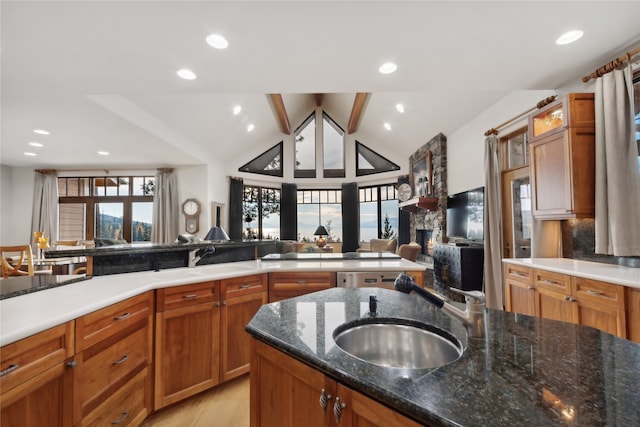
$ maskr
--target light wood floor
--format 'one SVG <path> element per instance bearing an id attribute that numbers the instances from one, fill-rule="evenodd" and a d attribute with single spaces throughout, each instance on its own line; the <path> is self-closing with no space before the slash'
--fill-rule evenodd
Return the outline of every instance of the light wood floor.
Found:
<path id="1" fill-rule="evenodd" d="M 140 427 L 249 427 L 249 407 L 250 403 L 249 388 L 249 374 L 190 398 L 182 402 L 154 413 L 144 421 Z"/>

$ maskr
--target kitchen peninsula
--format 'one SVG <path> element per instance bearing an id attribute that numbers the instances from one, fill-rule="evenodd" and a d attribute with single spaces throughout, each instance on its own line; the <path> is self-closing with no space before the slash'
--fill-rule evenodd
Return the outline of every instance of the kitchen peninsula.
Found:
<path id="1" fill-rule="evenodd" d="M 344 425 L 399 426 L 490 426 L 523 425 L 548 426 L 571 425 L 640 425 L 639 384 L 640 345 L 591 328 L 494 310 L 488 310 L 485 339 L 467 339 L 461 324 L 446 316 L 422 299 L 386 289 L 352 289 L 338 288 L 283 301 L 262 307 L 246 329 L 252 334 L 251 413 L 253 427 L 273 425 L 275 419 L 284 427 L 300 425 L 319 426 L 334 425 L 334 407 L 347 420 Z M 337 347 L 333 338 L 334 330 L 343 323 L 370 318 L 367 301 L 372 294 L 377 297 L 378 318 L 413 320 L 430 324 L 453 333 L 464 345 L 465 351 L 458 360 L 416 376 L 399 376 L 388 369 L 350 356 Z M 322 395 L 328 402 L 325 412 L 318 403 Z"/>

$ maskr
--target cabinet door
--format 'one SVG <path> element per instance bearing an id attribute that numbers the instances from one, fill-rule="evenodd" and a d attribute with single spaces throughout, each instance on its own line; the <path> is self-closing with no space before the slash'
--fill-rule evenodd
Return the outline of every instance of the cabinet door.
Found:
<path id="1" fill-rule="evenodd" d="M 627 322 L 628 331 L 627 338 L 637 343 L 640 343 L 640 289 L 631 288 L 627 288 L 626 302 L 627 308 Z"/>
<path id="2" fill-rule="evenodd" d="M 349 388 L 341 384 L 337 384 L 337 398 L 338 405 L 341 405 L 341 414 L 338 419 L 333 421 L 330 425 L 337 425 L 341 427 L 417 427 L 425 425 L 420 424 L 373 400 L 364 395 Z"/>
<path id="3" fill-rule="evenodd" d="M 508 278 L 505 281 L 505 307 L 506 311 L 534 316 L 536 315 L 535 310 L 535 287 L 531 284 L 521 282 Z"/>
<path id="4" fill-rule="evenodd" d="M 267 303 L 267 292 L 259 292 L 238 297 L 225 299 L 222 303 L 221 314 L 221 343 L 220 347 L 221 355 L 220 363 L 221 367 L 221 380 L 226 381 L 248 372 L 250 365 L 250 336 L 245 330 L 246 326 L 262 305 Z"/>
<path id="5" fill-rule="evenodd" d="M 577 322 L 582 325 L 590 326 L 617 336 L 624 338 L 627 336 L 626 329 L 624 287 L 613 284 L 577 277 L 572 277 L 572 281 L 573 295 L 576 299 L 577 307 Z"/>
<path id="6" fill-rule="evenodd" d="M 575 305 L 571 296 L 554 292 L 544 288 L 536 288 L 536 300 L 535 305 L 536 311 L 536 315 L 543 318 L 562 321 L 570 323 L 577 323 L 576 319 L 577 315 L 575 311 L 576 305 Z"/>
<path id="7" fill-rule="evenodd" d="M 219 302 L 212 302 L 156 313 L 155 395 L 154 408 L 158 409 L 212 387 L 219 383 L 219 368 L 220 313 Z"/>
<path id="8" fill-rule="evenodd" d="M 68 427 L 72 425 L 72 369 L 67 366 L 66 362 L 61 362 L 4 393 L 0 397 L 0 425 L 4 427 L 21 427 L 64 426 Z"/>
<path id="9" fill-rule="evenodd" d="M 530 152 L 533 198 L 533 216 L 538 217 L 551 216 L 555 218 L 571 217 L 572 208 L 571 181 L 571 158 L 568 134 L 567 130 L 554 134 L 535 143 L 530 144 Z"/>
<path id="10" fill-rule="evenodd" d="M 250 423 L 251 427 L 320 427 L 335 425 L 332 412 L 336 387 L 336 383 L 314 369 L 255 339 L 251 339 L 251 346 L 252 352 L 250 378 Z M 321 396 L 326 397 L 324 410 L 321 404 Z"/>

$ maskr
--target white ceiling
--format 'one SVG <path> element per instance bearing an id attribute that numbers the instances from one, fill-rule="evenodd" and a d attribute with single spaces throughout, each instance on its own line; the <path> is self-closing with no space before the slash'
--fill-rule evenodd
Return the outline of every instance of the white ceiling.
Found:
<path id="1" fill-rule="evenodd" d="M 309 114 L 310 94 L 325 93 L 325 108 L 345 129 L 356 92 L 371 92 L 356 138 L 373 147 L 392 143 L 400 161 L 440 131 L 447 135 L 514 90 L 555 89 L 569 85 L 640 41 L 640 2 L 513 1 L 509 2 L 351 1 L 228 2 L 214 1 L 42 1 L 1 1 L 1 164 L 26 167 L 161 166 L 205 163 L 209 157 L 239 165 L 283 139 L 265 94 L 282 93 L 293 129 Z M 586 34 L 575 44 L 557 47 L 553 41 L 565 31 L 578 28 Z M 204 40 L 210 33 L 224 34 L 231 44 L 227 50 L 214 50 Z M 376 69 L 385 61 L 397 62 L 398 72 L 381 76 Z M 175 76 L 177 68 L 192 69 L 199 78 L 188 82 Z M 49 137 L 33 134 L 36 127 L 51 131 Z M 397 101 L 406 105 L 404 115 L 394 111 Z M 230 112 L 236 103 L 244 107 L 237 117 Z M 43 148 L 28 147 L 28 141 L 41 141 Z M 382 129 L 384 120 L 394 126 L 390 132 Z M 97 156 L 98 149 L 111 152 L 110 157 Z M 255 123 L 255 131 L 247 133 L 246 124 Z M 37 152 L 37 157 L 25 157 L 24 151 Z"/>

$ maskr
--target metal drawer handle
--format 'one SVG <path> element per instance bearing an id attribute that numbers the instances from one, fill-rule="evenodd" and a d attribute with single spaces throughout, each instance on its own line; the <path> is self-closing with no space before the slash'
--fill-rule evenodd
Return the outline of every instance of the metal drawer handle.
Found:
<path id="1" fill-rule="evenodd" d="M 336 400 L 333 409 L 334 414 L 336 422 L 336 424 L 340 425 L 340 420 L 344 409 L 345 409 L 347 405 L 345 403 L 341 403 L 339 397 L 336 397 Z"/>
<path id="2" fill-rule="evenodd" d="M 198 297 L 198 294 L 190 294 L 186 295 L 183 295 L 183 299 L 192 299 Z"/>
<path id="3" fill-rule="evenodd" d="M 575 302 L 576 300 L 577 299 L 572 296 L 566 296 L 565 295 L 564 300 L 570 302 Z"/>
<path id="4" fill-rule="evenodd" d="M 116 425 L 121 423 L 127 418 L 129 414 L 128 411 L 124 411 L 126 412 L 122 412 L 120 419 L 116 420 L 111 422 L 112 425 Z"/>
<path id="5" fill-rule="evenodd" d="M 244 285 L 240 285 L 239 288 L 240 289 L 247 289 L 251 287 L 251 285 L 249 284 L 242 284 Z"/>
<path id="6" fill-rule="evenodd" d="M 321 389 L 321 394 L 319 400 L 319 404 L 323 411 L 324 412 L 326 412 L 326 409 L 328 405 L 328 402 L 332 399 L 332 395 L 325 392 L 325 389 Z"/>
<path id="7" fill-rule="evenodd" d="M 529 290 L 531 290 L 535 289 L 535 286 L 530 285 L 526 288 Z"/>
<path id="8" fill-rule="evenodd" d="M 515 271 L 511 273 L 513 274 L 520 277 L 529 277 L 527 276 L 529 275 L 525 274 L 519 272 Z"/>
<path id="9" fill-rule="evenodd" d="M 586 291 L 588 294 L 596 296 L 602 296 L 602 293 L 598 291 L 589 289 L 589 290 Z"/>
<path id="10" fill-rule="evenodd" d="M 298 280 L 297 283 L 300 284 L 305 284 L 308 282 L 305 280 Z"/>
<path id="11" fill-rule="evenodd" d="M 14 371 L 19 368 L 19 364 L 12 364 L 8 366 L 8 368 L 0 372 L 0 377 L 4 376 Z"/>
<path id="12" fill-rule="evenodd" d="M 559 282 L 548 279 L 543 279 L 542 282 L 555 285 L 559 285 L 560 284 Z"/>
<path id="13" fill-rule="evenodd" d="M 112 362 L 112 365 L 118 365 L 124 363 L 127 359 L 128 361 L 128 355 L 124 355 L 120 360 Z"/>
<path id="14" fill-rule="evenodd" d="M 128 312 L 118 317 L 114 317 L 114 321 L 117 321 L 126 319 L 132 315 Z"/>

